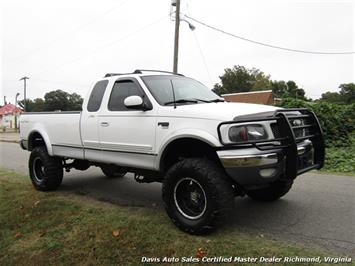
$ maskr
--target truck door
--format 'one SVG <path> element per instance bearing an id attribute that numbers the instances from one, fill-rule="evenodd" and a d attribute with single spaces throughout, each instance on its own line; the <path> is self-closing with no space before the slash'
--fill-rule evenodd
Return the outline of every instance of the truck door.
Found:
<path id="1" fill-rule="evenodd" d="M 81 131 L 81 137 L 84 148 L 85 155 L 85 159 L 90 160 L 96 161 L 101 155 L 99 138 L 98 125 L 98 114 L 102 104 L 102 100 L 106 89 L 108 84 L 108 80 L 101 80 L 96 83 L 90 94 L 86 96 L 87 101 L 84 104 L 80 123 Z"/>
<path id="2" fill-rule="evenodd" d="M 154 114 L 156 110 L 151 110 L 147 111 L 127 109 L 124 104 L 125 97 L 136 95 L 142 97 L 146 104 L 151 105 L 148 98 L 145 94 L 137 80 L 133 78 L 123 78 L 115 81 L 107 101 L 108 103 L 99 114 L 99 124 L 100 146 L 102 150 L 102 157 L 104 161 L 123 166 L 133 166 L 148 169 L 154 169 L 155 155 L 155 130 L 156 118 Z"/>

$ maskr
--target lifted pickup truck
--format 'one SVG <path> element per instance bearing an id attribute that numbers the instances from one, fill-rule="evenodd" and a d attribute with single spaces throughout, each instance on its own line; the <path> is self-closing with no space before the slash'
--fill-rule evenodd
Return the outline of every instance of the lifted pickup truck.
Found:
<path id="1" fill-rule="evenodd" d="M 277 200 L 288 192 L 297 176 L 312 169 L 320 169 L 324 162 L 324 143 L 322 131 L 317 118 L 314 113 L 306 109 L 284 109 L 262 105 L 226 102 L 199 82 L 190 78 L 161 71 L 149 71 L 138 70 L 129 74 L 108 74 L 97 82 L 84 100 L 82 112 L 59 112 L 23 113 L 20 118 L 21 147 L 31 152 L 29 163 L 29 172 L 32 183 L 37 190 L 43 191 L 56 190 L 63 180 L 63 169 L 69 172 L 71 168 L 85 170 L 92 166 L 100 167 L 105 175 L 111 177 L 122 177 L 128 172 L 132 172 L 138 182 L 162 182 L 162 195 L 167 213 L 176 226 L 184 231 L 195 234 L 203 233 L 213 228 L 232 208 L 235 196 L 248 196 L 256 200 L 265 201 Z"/>

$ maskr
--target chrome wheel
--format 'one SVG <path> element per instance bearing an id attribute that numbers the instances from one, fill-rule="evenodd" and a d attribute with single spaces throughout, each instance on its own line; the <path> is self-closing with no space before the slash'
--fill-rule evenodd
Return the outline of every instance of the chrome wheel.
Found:
<path id="1" fill-rule="evenodd" d="M 174 202 L 176 206 L 179 211 L 185 218 L 192 219 L 197 219 L 201 217 L 205 213 L 207 206 L 207 201 L 206 194 L 203 188 L 198 181 L 190 177 L 186 177 L 179 180 L 176 184 L 174 188 Z"/>

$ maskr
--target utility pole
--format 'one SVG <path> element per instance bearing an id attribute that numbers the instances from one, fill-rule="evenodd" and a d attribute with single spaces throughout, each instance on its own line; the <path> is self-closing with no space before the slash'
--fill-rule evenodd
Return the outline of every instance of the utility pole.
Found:
<path id="1" fill-rule="evenodd" d="M 179 41 L 179 36 L 180 18 L 180 0 L 176 0 L 175 6 L 176 4 L 175 19 L 175 31 L 174 46 L 174 50 L 173 67 L 173 71 L 176 75 L 178 71 L 178 59 Z"/>
<path id="2" fill-rule="evenodd" d="M 25 76 L 24 77 L 20 79 L 21 80 L 19 81 L 24 80 L 24 112 L 26 112 L 26 80 L 30 78 Z"/>

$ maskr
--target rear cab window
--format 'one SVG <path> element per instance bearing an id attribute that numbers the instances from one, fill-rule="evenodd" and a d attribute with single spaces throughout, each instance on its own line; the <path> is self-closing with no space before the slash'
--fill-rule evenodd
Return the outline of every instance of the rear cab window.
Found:
<path id="1" fill-rule="evenodd" d="M 101 105 L 104 94 L 108 84 L 108 80 L 101 80 L 96 83 L 91 93 L 88 101 L 87 110 L 90 112 L 95 112 L 99 110 Z"/>

